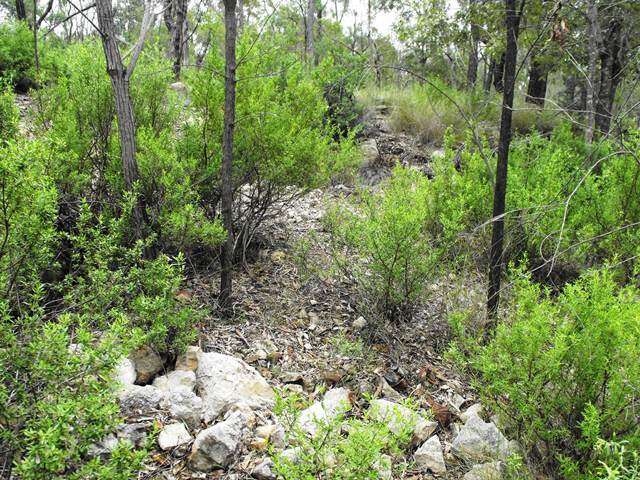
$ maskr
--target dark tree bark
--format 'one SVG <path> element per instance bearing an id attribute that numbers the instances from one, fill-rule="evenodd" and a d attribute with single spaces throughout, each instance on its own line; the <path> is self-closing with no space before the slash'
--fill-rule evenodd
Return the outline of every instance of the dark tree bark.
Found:
<path id="1" fill-rule="evenodd" d="M 468 62 L 467 77 L 467 89 L 472 90 L 475 86 L 477 78 L 479 46 L 480 30 L 478 24 L 474 21 L 475 10 L 472 8 L 470 12 L 471 16 L 471 24 L 470 26 L 471 42 Z M 471 0 L 469 4 L 473 7 L 475 1 Z"/>
<path id="2" fill-rule="evenodd" d="M 598 54 L 598 12 L 596 0 L 589 0 L 587 12 L 587 18 L 589 26 L 588 39 L 588 70 L 586 82 L 586 104 L 587 116 L 585 132 L 585 142 L 590 146 L 593 141 L 595 125 L 595 97 L 597 78 L 596 74 Z"/>
<path id="3" fill-rule="evenodd" d="M 26 11 L 24 0 L 16 0 L 15 3 L 17 20 L 21 21 L 25 21 L 27 20 L 27 16 Z"/>
<path id="4" fill-rule="evenodd" d="M 544 107 L 546 97 L 548 73 L 548 68 L 540 62 L 537 57 L 533 57 L 529 71 L 529 77 L 527 89 L 527 93 L 525 97 L 526 102 Z"/>
<path id="5" fill-rule="evenodd" d="M 492 60 L 493 70 L 492 68 L 493 85 L 497 93 L 502 93 L 504 90 L 504 81 L 505 59 L 505 53 L 502 53 L 498 60 Z"/>
<path id="6" fill-rule="evenodd" d="M 181 72 L 181 68 L 185 58 L 185 52 L 187 48 L 187 0 L 165 0 L 163 4 L 164 6 L 164 12 L 163 19 L 171 38 L 171 43 L 170 48 L 173 61 L 173 71 L 175 79 L 179 80 Z"/>
<path id="7" fill-rule="evenodd" d="M 596 104 L 595 127 L 603 134 L 608 134 L 613 114 L 613 106 L 617 90 L 622 78 L 623 60 L 626 56 L 628 47 L 623 30 L 622 20 L 619 18 L 612 18 L 606 31 L 606 35 L 603 36 L 602 47 L 600 53 L 600 81 Z"/>
<path id="8" fill-rule="evenodd" d="M 504 90 L 502 107 L 493 206 L 492 239 L 491 243 L 489 277 L 487 304 L 487 310 L 490 321 L 487 331 L 487 335 L 495 328 L 496 316 L 498 310 L 503 262 L 504 218 L 506 203 L 507 177 L 509 148 L 512 134 L 511 128 L 518 45 L 517 44 L 520 16 L 516 10 L 516 0 L 505 0 L 506 32 L 506 50 L 504 56 Z"/>
<path id="9" fill-rule="evenodd" d="M 129 191 L 133 190 L 136 182 L 139 178 L 139 172 L 136 157 L 136 129 L 129 85 L 131 76 L 153 19 L 149 2 L 146 6 L 139 39 L 132 51 L 130 63 L 127 68 L 124 67 L 116 38 L 116 31 L 111 0 L 96 0 L 96 7 L 101 37 L 106 60 L 106 66 L 111 82 L 117 116 L 121 150 L 121 158 L 125 188 Z M 133 217 L 135 236 L 141 239 L 145 222 L 144 205 L 140 199 L 134 208 Z"/>
<path id="10" fill-rule="evenodd" d="M 221 169 L 221 207 L 224 226 L 227 232 L 227 237 L 222 249 L 221 260 L 221 270 L 219 304 L 223 311 L 228 310 L 231 302 L 232 284 L 232 268 L 235 242 L 233 227 L 233 190 L 232 177 L 233 155 L 233 140 L 235 121 L 236 83 L 236 43 L 237 33 L 236 0 L 224 0 L 225 14 L 225 95 L 224 123 L 222 145 L 223 155 Z"/>

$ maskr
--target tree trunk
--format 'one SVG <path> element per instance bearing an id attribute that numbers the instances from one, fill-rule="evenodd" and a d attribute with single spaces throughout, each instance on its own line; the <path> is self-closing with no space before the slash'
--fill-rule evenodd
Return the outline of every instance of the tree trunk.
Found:
<path id="1" fill-rule="evenodd" d="M 112 5 L 110 0 L 96 0 L 96 8 L 103 47 L 105 54 L 107 71 L 109 75 L 115 100 L 116 114 L 117 115 L 124 183 L 127 190 L 132 191 L 139 176 L 139 172 L 136 157 L 136 131 L 132 104 L 130 96 L 129 83 L 130 74 L 123 65 L 119 49 L 117 45 Z M 134 227 L 136 238 L 141 238 L 144 225 L 144 208 L 142 202 L 138 201 L 134 209 L 133 216 Z M 128 67 L 132 70 L 133 66 Z"/>
<path id="2" fill-rule="evenodd" d="M 187 8 L 187 4 L 186 0 L 173 0 L 175 11 L 175 20 L 172 25 L 173 27 L 172 35 L 173 57 L 173 72 L 176 80 L 179 80 L 181 71 L 182 62 L 184 57 L 183 53 L 185 46 L 186 39 L 185 35 L 185 31 Z"/>
<path id="3" fill-rule="evenodd" d="M 505 53 L 502 53 L 499 60 L 492 60 L 493 69 L 492 72 L 493 80 L 493 84 L 495 89 L 497 93 L 502 93 L 504 89 L 504 81 L 505 59 Z"/>
<path id="4" fill-rule="evenodd" d="M 595 95 L 597 78 L 596 75 L 596 66 L 598 55 L 598 13 L 596 0 L 589 0 L 587 15 L 589 25 L 588 44 L 588 53 L 589 57 L 588 66 L 588 72 L 586 84 L 586 102 L 587 118 L 585 132 L 585 142 L 590 146 L 593 141 L 595 125 Z"/>
<path id="5" fill-rule="evenodd" d="M 485 58 L 485 75 L 483 85 L 483 89 L 485 93 L 489 93 L 491 89 L 492 82 L 493 76 L 493 72 L 495 68 L 495 61 L 493 58 L 488 64 Z"/>
<path id="6" fill-rule="evenodd" d="M 223 155 L 221 169 L 221 198 L 223 223 L 227 233 L 227 237 L 222 249 L 221 262 L 221 273 L 219 303 L 222 310 L 229 310 L 232 288 L 232 269 L 234 249 L 233 214 L 233 193 L 232 176 L 233 154 L 233 139 L 235 120 L 236 74 L 236 41 L 237 35 L 236 0 L 224 0 L 225 14 L 225 98 L 224 121 L 222 145 Z"/>
<path id="7" fill-rule="evenodd" d="M 517 57 L 517 41 L 520 17 L 516 11 L 516 0 L 505 0 L 506 30 L 506 50 L 504 56 L 504 92 L 503 97 L 494 194 L 492 220 L 492 234 L 487 305 L 487 310 L 490 323 L 487 330 L 488 335 L 495 328 L 496 318 L 499 302 L 503 261 L 504 219 L 506 204 L 507 174 L 509 149 L 512 133 L 511 129 Z"/>
<path id="8" fill-rule="evenodd" d="M 305 23 L 305 54 L 308 62 L 309 61 L 314 58 L 315 55 L 314 36 L 315 10 L 315 0 L 308 0 L 307 5 L 307 9 Z"/>
<path id="9" fill-rule="evenodd" d="M 16 16 L 18 21 L 25 21 L 27 20 L 27 16 L 26 11 L 24 0 L 16 0 L 15 2 L 16 12 Z"/>
<path id="10" fill-rule="evenodd" d="M 598 130 L 605 135 L 609 133 L 613 112 L 613 107 L 618 85 L 622 78 L 622 59 L 626 55 L 627 45 L 623 37 L 622 21 L 619 18 L 613 18 L 609 25 L 606 36 L 603 40 L 600 55 L 600 82 L 596 105 L 595 125 Z"/>
<path id="11" fill-rule="evenodd" d="M 242 30 L 244 26 L 244 4 L 243 0 L 237 0 L 237 17 L 238 31 Z"/>
<path id="12" fill-rule="evenodd" d="M 526 97 L 525 95 L 525 102 L 541 106 L 542 108 L 544 106 L 547 88 L 548 68 L 544 65 L 542 65 L 537 57 L 533 57 L 529 71 L 529 78 Z"/>
<path id="13" fill-rule="evenodd" d="M 473 17 L 476 13 L 474 9 L 472 8 L 469 15 L 472 15 L 470 29 L 471 39 L 471 43 L 468 62 L 467 77 L 467 89 L 472 90 L 474 87 L 477 79 L 478 63 L 479 40 L 480 34 L 479 27 Z M 474 0 L 469 3 L 473 7 Z"/>

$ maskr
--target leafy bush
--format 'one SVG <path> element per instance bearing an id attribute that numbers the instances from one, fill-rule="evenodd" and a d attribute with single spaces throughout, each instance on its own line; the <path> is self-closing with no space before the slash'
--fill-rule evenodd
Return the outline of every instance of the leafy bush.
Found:
<path id="1" fill-rule="evenodd" d="M 382 192 L 374 193 L 362 191 L 352 209 L 335 207 L 328 214 L 326 220 L 331 236 L 335 258 L 345 273 L 356 281 L 366 298 L 365 302 L 375 306 L 377 312 L 391 319 L 410 317 L 412 310 L 421 298 L 427 278 L 434 273 L 442 251 L 431 234 L 435 208 L 429 180 L 419 171 L 397 167 Z"/>
<path id="2" fill-rule="evenodd" d="M 113 479 L 128 480 L 139 468 L 145 451 L 134 452 L 130 445 L 121 443 L 110 459 L 93 458 L 89 455 L 91 446 L 113 431 L 120 420 L 118 405 L 112 394 L 109 381 L 111 371 L 118 360 L 131 345 L 132 333 L 124 319 L 115 322 L 98 337 L 72 317 L 64 315 L 53 321 L 47 318 L 42 308 L 38 306 L 17 316 L 10 312 L 6 303 L 0 303 L 0 402 L 3 406 L 0 416 L 0 447 L 15 464 L 14 473 L 23 480 L 74 479 Z M 31 298 L 35 305 L 42 300 L 35 295 Z"/>
<path id="3" fill-rule="evenodd" d="M 15 98 L 8 86 L 3 89 L 1 81 L 0 83 L 0 146 L 12 139 L 17 135 L 18 131 L 19 113 L 16 105 L 15 104 Z"/>
<path id="4" fill-rule="evenodd" d="M 144 253 L 149 244 L 139 241 L 132 247 L 126 247 L 125 235 L 128 222 L 127 217 L 113 218 L 98 217 L 96 222 L 86 203 L 80 211 L 77 232 L 69 237 L 72 247 L 73 257 L 69 268 L 71 272 L 83 272 L 85 275 L 69 274 L 61 286 L 65 299 L 71 310 L 97 329 L 102 330 L 119 318 L 127 318 L 131 327 L 143 332 L 139 343 L 145 343 L 162 355 L 178 354 L 195 339 L 194 323 L 202 316 L 187 304 L 182 302 L 175 297 L 182 285 L 182 257 L 172 260 L 163 254 L 154 259 L 146 259 Z M 131 212 L 131 202 L 125 211 Z"/>
<path id="5" fill-rule="evenodd" d="M 47 162 L 54 158 L 60 160 L 61 156 L 57 149 L 44 141 L 28 142 L 10 142 L 0 150 L 0 290 L 4 299 L 10 299 L 13 307 L 21 300 L 22 292 L 30 290 L 34 284 L 39 284 L 42 272 L 52 263 L 54 246 L 57 239 L 54 223 L 57 211 L 57 192 L 54 183 L 47 174 Z"/>
<path id="6" fill-rule="evenodd" d="M 12 84 L 20 90 L 25 90 L 34 83 L 35 72 L 34 65 L 33 35 L 26 22 L 3 22 L 0 26 L 0 79 Z"/>
<path id="7" fill-rule="evenodd" d="M 338 143 L 333 140 L 333 128 L 325 124 L 324 117 L 327 108 L 322 95 L 322 83 L 311 76 L 308 70 L 298 63 L 295 53 L 282 51 L 278 46 L 279 36 L 252 38 L 256 33 L 247 28 L 243 32 L 238 48 L 238 57 L 244 59 L 238 70 L 239 81 L 237 95 L 233 182 L 236 200 L 234 224 L 239 246 L 244 250 L 254 237 L 261 222 L 279 212 L 274 206 L 293 201 L 301 192 L 327 183 L 331 178 L 352 168 L 359 158 L 351 137 Z M 207 217 L 213 219 L 219 212 L 220 187 L 221 138 L 224 96 L 223 77 L 211 73 L 224 70 L 224 61 L 221 50 L 212 48 L 203 68 L 194 72 L 186 79 L 191 91 L 194 119 L 185 128 L 178 155 L 198 168 L 192 177 L 198 180 L 198 193 L 207 207 Z M 213 24 L 210 28 L 217 32 L 221 25 Z"/>
<path id="8" fill-rule="evenodd" d="M 640 448 L 640 430 L 634 410 L 640 379 L 640 322 L 639 292 L 632 287 L 620 288 L 615 284 L 611 272 L 605 271 L 587 273 L 577 282 L 567 286 L 556 299 L 525 277 L 519 277 L 516 282 L 514 297 L 509 304 L 509 314 L 498 327 L 494 339 L 485 347 L 479 348 L 472 356 L 471 364 L 480 374 L 478 385 L 486 400 L 513 433 L 517 434 L 524 448 L 546 464 L 562 463 L 566 476 L 569 471 L 588 473 L 597 467 L 597 460 L 592 451 L 599 438 L 608 441 L 627 441 L 631 450 Z"/>

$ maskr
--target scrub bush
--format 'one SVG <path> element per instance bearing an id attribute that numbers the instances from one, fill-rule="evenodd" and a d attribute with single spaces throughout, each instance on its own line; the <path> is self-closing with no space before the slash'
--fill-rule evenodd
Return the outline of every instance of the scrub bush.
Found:
<path id="1" fill-rule="evenodd" d="M 603 468 L 596 446 L 606 442 L 627 442 L 628 451 L 640 449 L 640 429 L 635 412 L 640 379 L 640 306 L 638 290 L 632 287 L 619 288 L 609 270 L 586 272 L 577 282 L 566 286 L 559 296 L 553 297 L 524 275 L 518 277 L 507 309 L 508 313 L 498 326 L 494 338 L 487 346 L 477 348 L 471 354 L 471 365 L 479 374 L 477 385 L 488 405 L 497 412 L 509 431 L 517 436 L 525 450 L 545 466 L 563 470 L 566 478 L 595 478 L 588 476 Z M 623 454 L 622 463 L 629 462 Z"/>
<path id="2" fill-rule="evenodd" d="M 2 146 L 17 135 L 18 131 L 19 115 L 18 110 L 15 104 L 15 98 L 12 91 L 7 87 L 3 88 L 1 81 L 0 84 L 0 146 Z"/>
<path id="3" fill-rule="evenodd" d="M 336 207 L 330 210 L 325 220 L 330 231 L 334 257 L 343 271 L 356 282 L 364 296 L 366 304 L 373 305 L 377 313 L 389 319 L 410 318 L 412 311 L 421 298 L 427 278 L 434 275 L 443 250 L 432 234 L 435 208 L 430 181 L 419 171 L 397 167 L 382 191 L 376 193 L 362 192 L 351 207 Z"/>

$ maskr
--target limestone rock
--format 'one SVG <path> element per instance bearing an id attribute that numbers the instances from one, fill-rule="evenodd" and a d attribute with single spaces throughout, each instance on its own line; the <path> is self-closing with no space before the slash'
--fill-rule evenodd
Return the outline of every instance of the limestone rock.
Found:
<path id="1" fill-rule="evenodd" d="M 183 421 L 193 428 L 199 428 L 203 413 L 203 406 L 202 399 L 195 394 L 191 389 L 184 387 L 179 387 L 165 392 L 160 404 L 162 408 L 167 410 L 173 418 Z"/>
<path id="2" fill-rule="evenodd" d="M 463 480 L 500 480 L 502 477 L 502 466 L 500 462 L 493 462 L 489 463 L 479 464 L 473 466 L 471 470 L 464 475 Z"/>
<path id="3" fill-rule="evenodd" d="M 376 471 L 378 475 L 377 479 L 384 480 L 392 480 L 393 476 L 392 471 L 392 459 L 389 455 L 383 454 L 378 458 L 373 466 Z"/>
<path id="4" fill-rule="evenodd" d="M 118 440 L 115 435 L 109 433 L 103 440 L 98 443 L 90 445 L 87 452 L 88 457 L 91 458 L 102 457 L 102 458 L 106 457 L 116 448 L 118 444 Z"/>
<path id="5" fill-rule="evenodd" d="M 384 399 L 377 399 L 372 401 L 369 409 L 369 413 L 372 418 L 378 421 L 387 423 L 389 430 L 397 436 L 404 432 L 409 432 L 412 436 L 412 444 L 417 444 L 423 442 L 430 437 L 437 427 L 437 423 L 426 419 L 419 413 L 415 412 L 400 404 Z"/>
<path id="6" fill-rule="evenodd" d="M 157 409 L 162 398 L 162 394 L 160 390 L 150 385 L 142 386 L 134 385 L 130 385 L 119 394 L 119 398 L 122 411 L 127 415 L 144 414 L 148 414 L 153 412 Z"/>
<path id="7" fill-rule="evenodd" d="M 367 326 L 367 322 L 365 318 L 362 316 L 360 316 L 353 322 L 353 326 L 354 330 L 359 331 L 363 329 Z"/>
<path id="8" fill-rule="evenodd" d="M 174 370 L 166 375 L 158 376 L 153 382 L 153 386 L 154 386 L 165 392 L 180 388 L 185 388 L 191 390 L 195 389 L 196 379 L 195 372 L 188 370 Z"/>
<path id="9" fill-rule="evenodd" d="M 134 364 L 137 376 L 136 381 L 139 384 L 145 385 L 151 381 L 155 375 L 163 369 L 164 365 L 161 357 L 148 346 L 145 346 L 132 353 L 130 357 Z"/>
<path id="10" fill-rule="evenodd" d="M 114 378 L 120 385 L 125 387 L 134 384 L 137 376 L 134 364 L 129 358 L 122 358 L 116 367 L 114 373 Z"/>
<path id="11" fill-rule="evenodd" d="M 363 159 L 365 163 L 371 164 L 377 160 L 379 155 L 379 151 L 375 139 L 371 139 L 364 142 L 360 145 L 360 149 L 363 155 Z"/>
<path id="12" fill-rule="evenodd" d="M 345 388 L 335 388 L 326 392 L 322 401 L 317 401 L 301 413 L 298 419 L 298 426 L 304 431 L 312 436 L 316 435 L 321 425 L 329 422 L 338 416 L 350 410 L 352 405 L 350 391 Z"/>
<path id="13" fill-rule="evenodd" d="M 264 378 L 258 372 L 243 361 L 234 357 L 213 352 L 202 354 L 196 371 L 197 389 L 203 402 L 204 414 L 204 420 L 208 423 L 215 419 L 235 404 L 241 403 L 256 409 L 273 407 L 275 400 L 275 394 Z"/>
<path id="14" fill-rule="evenodd" d="M 417 466 L 424 471 L 428 470 L 435 474 L 442 474 L 446 472 L 446 467 L 443 455 L 442 446 L 438 437 L 434 435 L 425 442 L 414 454 L 414 459 Z"/>
<path id="15" fill-rule="evenodd" d="M 276 476 L 273 472 L 274 463 L 271 459 L 267 458 L 252 469 L 251 474 L 252 477 L 258 480 L 276 480 Z"/>
<path id="16" fill-rule="evenodd" d="M 460 419 L 464 422 L 466 423 L 471 417 L 475 416 L 479 416 L 482 412 L 482 405 L 478 403 L 477 403 L 468 407 L 464 412 L 460 414 Z"/>
<path id="17" fill-rule="evenodd" d="M 257 438 L 261 438 L 265 440 L 267 444 L 270 444 L 277 448 L 282 448 L 286 445 L 285 440 L 285 431 L 283 427 L 278 423 L 270 423 L 256 428 L 255 434 Z"/>
<path id="18" fill-rule="evenodd" d="M 196 371 L 202 351 L 199 347 L 195 346 L 189 346 L 183 354 L 179 355 L 176 361 L 176 370 L 185 370 Z"/>
<path id="19" fill-rule="evenodd" d="M 246 427 L 248 420 L 244 412 L 236 411 L 227 417 L 227 419 L 201 431 L 197 436 L 193 445 L 191 454 L 189 458 L 189 466 L 194 470 L 208 472 L 217 467 L 227 467 L 231 462 L 247 429 Z"/>
<path id="20" fill-rule="evenodd" d="M 158 436 L 158 443 L 161 449 L 166 451 L 188 443 L 193 439 L 186 428 L 183 423 L 174 423 L 165 426 Z"/>
<path id="21" fill-rule="evenodd" d="M 507 440 L 492 422 L 484 422 L 478 415 L 472 415 L 461 429 L 452 442 L 452 452 L 459 457 L 465 460 L 473 462 L 480 462 L 492 459 L 503 459 L 509 456 L 511 452 L 511 446 Z"/>

